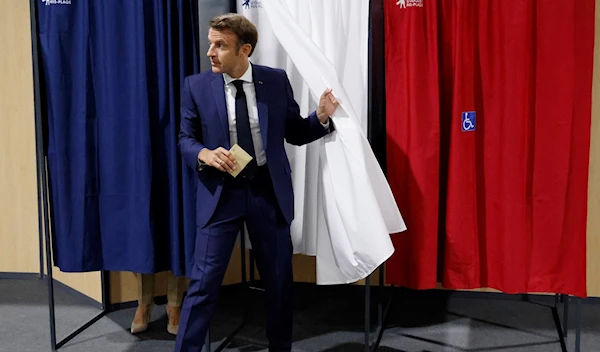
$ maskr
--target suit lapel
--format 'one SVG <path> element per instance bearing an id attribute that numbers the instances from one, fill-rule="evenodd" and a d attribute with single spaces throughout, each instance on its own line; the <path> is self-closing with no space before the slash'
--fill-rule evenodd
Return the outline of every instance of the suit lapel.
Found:
<path id="1" fill-rule="evenodd" d="M 260 128 L 264 149 L 267 150 L 268 132 L 268 97 L 266 84 L 261 71 L 260 68 L 253 64 L 253 80 L 255 88 L 258 114 Z"/>
<path id="2" fill-rule="evenodd" d="M 218 112 L 219 118 L 223 131 L 226 143 L 224 147 L 227 149 L 231 148 L 230 144 L 229 125 L 227 111 L 226 101 L 224 87 L 224 81 L 221 74 L 216 75 L 212 82 L 213 93 L 215 98 L 216 105 Z"/>

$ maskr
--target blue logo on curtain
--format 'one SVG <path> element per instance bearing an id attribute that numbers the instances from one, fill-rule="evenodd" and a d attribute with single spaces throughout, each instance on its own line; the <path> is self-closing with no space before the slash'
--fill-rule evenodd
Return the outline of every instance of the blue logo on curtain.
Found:
<path id="1" fill-rule="evenodd" d="M 472 111 L 468 112 L 464 112 L 463 111 L 461 120 L 462 126 L 462 131 L 465 132 L 471 131 L 475 131 L 476 127 L 476 113 L 475 111 Z"/>
<path id="2" fill-rule="evenodd" d="M 47 6 L 52 5 L 71 5 L 71 0 L 41 0 L 41 2 Z"/>
<path id="3" fill-rule="evenodd" d="M 262 2 L 261 0 L 243 0 L 242 5 L 245 9 L 256 8 L 261 8 L 263 7 Z"/>

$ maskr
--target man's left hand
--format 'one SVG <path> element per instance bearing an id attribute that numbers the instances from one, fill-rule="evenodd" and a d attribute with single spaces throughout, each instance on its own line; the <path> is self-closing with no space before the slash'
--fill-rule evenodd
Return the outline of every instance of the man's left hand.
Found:
<path id="1" fill-rule="evenodd" d="M 339 103 L 335 97 L 332 93 L 332 89 L 328 88 L 322 93 L 320 100 L 319 105 L 316 112 L 319 119 L 321 123 L 325 124 L 328 120 L 331 115 L 332 115 L 339 105 Z"/>

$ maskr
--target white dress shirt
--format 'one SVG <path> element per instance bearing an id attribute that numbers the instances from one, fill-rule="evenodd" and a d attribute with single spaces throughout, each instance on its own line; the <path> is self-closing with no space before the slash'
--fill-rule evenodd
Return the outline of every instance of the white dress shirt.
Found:
<path id="1" fill-rule="evenodd" d="M 239 79 L 243 81 L 243 88 L 246 96 L 249 120 L 256 158 L 258 166 L 266 165 L 266 154 L 263 145 L 259 122 L 255 88 L 253 83 L 252 66 L 250 63 L 247 70 Z M 237 90 L 232 82 L 236 80 L 224 72 L 223 76 L 225 81 L 225 91 L 228 119 L 229 125 L 230 143 L 232 146 L 237 143 L 236 106 L 235 98 Z"/>

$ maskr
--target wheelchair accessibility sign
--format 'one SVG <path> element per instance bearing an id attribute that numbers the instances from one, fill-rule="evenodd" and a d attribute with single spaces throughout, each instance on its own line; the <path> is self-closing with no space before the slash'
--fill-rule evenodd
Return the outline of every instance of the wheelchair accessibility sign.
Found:
<path id="1" fill-rule="evenodd" d="M 476 127 L 476 112 L 474 111 L 470 111 L 468 112 L 462 112 L 462 116 L 461 120 L 462 126 L 462 131 L 464 132 L 475 131 Z"/>

